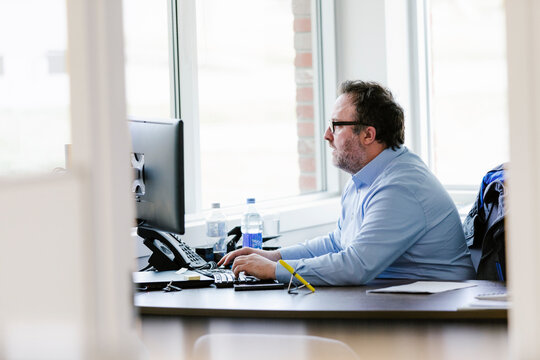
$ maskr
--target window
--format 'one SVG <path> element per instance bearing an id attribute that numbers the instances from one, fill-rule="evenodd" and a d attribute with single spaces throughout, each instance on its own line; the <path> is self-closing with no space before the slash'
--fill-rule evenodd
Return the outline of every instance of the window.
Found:
<path id="1" fill-rule="evenodd" d="M 168 118 L 172 116 L 170 83 L 171 78 L 169 61 L 170 57 L 169 52 L 170 41 L 169 30 L 169 12 L 166 0 L 155 1 L 131 0 L 123 3 L 124 18 L 125 66 L 127 114 L 131 116 L 158 118 Z"/>
<path id="2" fill-rule="evenodd" d="M 34 1 L 23 0 L 0 2 L 0 52 L 2 59 L 0 66 L 0 130 L 0 176 L 31 174 L 50 172 L 56 168 L 65 166 L 65 149 L 67 144 L 71 142 L 69 108 L 69 77 L 65 71 L 57 71 L 65 62 L 65 54 L 67 41 L 66 4 L 65 0 Z"/>
<path id="3" fill-rule="evenodd" d="M 244 204 L 246 197 L 254 197 L 260 202 L 316 193 L 328 188 L 324 167 L 322 141 L 322 108 L 319 104 L 322 92 L 319 88 L 320 56 L 316 31 L 312 31 L 316 10 L 311 1 L 273 0 L 256 1 L 244 0 L 211 0 L 187 2 L 171 1 L 149 2 L 138 0 L 124 3 L 124 17 L 126 68 L 126 90 L 129 116 L 138 117 L 181 117 L 185 125 L 186 205 L 188 213 L 196 213 L 209 208 L 212 202 L 220 202 L 225 207 Z"/>
<path id="4" fill-rule="evenodd" d="M 505 31 L 505 8 L 503 0 L 460 1 L 444 0 L 430 0 L 428 14 L 429 22 L 431 66 L 428 71 L 431 81 L 430 102 L 431 122 L 432 168 L 443 184 L 455 188 L 471 186 L 477 187 L 485 173 L 493 167 L 508 160 L 509 156 L 508 140 L 507 98 Z"/>
<path id="5" fill-rule="evenodd" d="M 291 0 L 267 0 L 263 1 L 235 0 L 224 2 L 220 0 L 197 1 L 197 40 L 202 207 L 208 207 L 211 202 L 220 201 L 226 205 L 242 204 L 246 197 L 253 196 L 259 201 L 287 197 L 320 190 L 317 180 L 318 163 L 315 156 L 315 142 L 319 135 L 315 136 L 314 84 L 310 2 L 293 7 Z"/>

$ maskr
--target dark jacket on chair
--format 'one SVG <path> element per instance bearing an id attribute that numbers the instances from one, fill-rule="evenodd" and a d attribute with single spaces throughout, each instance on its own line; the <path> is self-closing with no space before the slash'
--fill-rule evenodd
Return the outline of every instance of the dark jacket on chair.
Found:
<path id="1" fill-rule="evenodd" d="M 467 243 L 471 251 L 473 262 L 477 270 L 477 279 L 486 280 L 495 280 L 504 281 L 506 278 L 505 233 L 505 227 L 504 223 L 505 215 L 504 197 L 505 193 L 503 163 L 487 173 L 484 177 L 477 198 L 465 220 L 463 226 Z"/>

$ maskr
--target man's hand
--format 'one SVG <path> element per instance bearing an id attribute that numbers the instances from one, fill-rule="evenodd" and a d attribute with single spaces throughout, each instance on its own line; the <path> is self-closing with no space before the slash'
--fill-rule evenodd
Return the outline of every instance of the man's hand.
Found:
<path id="1" fill-rule="evenodd" d="M 236 277 L 242 271 L 249 275 L 255 276 L 260 279 L 275 279 L 276 262 L 281 259 L 281 255 L 278 250 L 268 251 L 246 247 L 230 252 L 226 255 L 218 262 L 218 266 L 226 265 L 233 261 L 232 270 Z"/>
<path id="2" fill-rule="evenodd" d="M 256 253 L 252 253 L 248 255 L 237 256 L 234 262 L 232 268 L 235 277 L 238 277 L 238 274 L 243 271 L 245 274 L 254 276 L 260 279 L 275 279 L 276 262 L 268 259 Z"/>
<path id="3" fill-rule="evenodd" d="M 227 265 L 233 261 L 237 257 L 245 255 L 253 254 L 257 254 L 269 260 L 276 262 L 281 259 L 281 255 L 278 250 L 268 251 L 247 247 L 243 247 L 243 248 L 233 251 L 227 254 L 219 261 L 217 265 L 219 266 L 223 265 Z"/>

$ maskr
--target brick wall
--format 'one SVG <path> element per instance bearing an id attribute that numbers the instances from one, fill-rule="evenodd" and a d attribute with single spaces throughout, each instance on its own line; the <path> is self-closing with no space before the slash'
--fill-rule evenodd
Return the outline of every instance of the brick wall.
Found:
<path id="1" fill-rule="evenodd" d="M 299 163 L 300 173 L 299 182 L 300 192 L 303 193 L 317 191 L 316 174 L 314 110 L 313 73 L 313 63 L 311 21 L 311 0 L 292 0 L 292 9 L 294 17 L 295 76 L 296 88 L 296 107 Z"/>

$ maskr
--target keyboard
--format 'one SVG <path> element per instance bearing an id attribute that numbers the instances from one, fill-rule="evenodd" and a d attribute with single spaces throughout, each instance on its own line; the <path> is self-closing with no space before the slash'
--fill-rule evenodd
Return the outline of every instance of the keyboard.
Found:
<path id="1" fill-rule="evenodd" d="M 240 290 L 244 289 L 247 290 L 260 289 L 283 288 L 284 284 L 279 283 L 275 280 L 270 279 L 262 280 L 253 276 L 245 275 L 242 271 L 236 279 L 232 270 L 222 269 L 217 270 L 219 271 L 213 271 L 212 274 L 214 278 L 214 283 L 217 288 L 230 288 L 234 287 L 236 290 Z"/>

